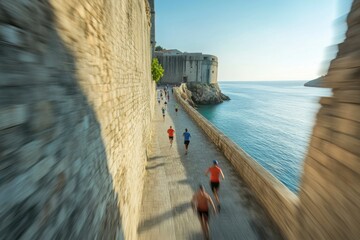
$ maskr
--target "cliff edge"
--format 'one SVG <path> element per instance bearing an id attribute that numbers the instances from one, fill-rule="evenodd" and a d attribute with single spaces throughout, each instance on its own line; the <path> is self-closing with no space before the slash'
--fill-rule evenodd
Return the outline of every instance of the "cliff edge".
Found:
<path id="1" fill-rule="evenodd" d="M 322 83 L 323 83 L 324 76 L 322 76 L 318 78 L 307 82 L 304 85 L 304 86 L 309 87 L 324 87 Z"/>
<path id="2" fill-rule="evenodd" d="M 216 83 L 212 84 L 198 83 L 190 82 L 192 83 L 181 84 L 180 88 L 180 93 L 182 98 L 188 102 L 191 106 L 202 105 L 217 104 L 222 102 L 225 100 L 230 100 L 230 98 L 221 92 L 219 85 Z"/>

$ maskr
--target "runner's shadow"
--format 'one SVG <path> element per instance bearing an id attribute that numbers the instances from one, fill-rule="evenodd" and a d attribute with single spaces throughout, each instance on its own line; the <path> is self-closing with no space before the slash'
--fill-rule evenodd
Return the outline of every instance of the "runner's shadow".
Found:
<path id="1" fill-rule="evenodd" d="M 189 203 L 184 203 L 172 208 L 171 210 L 166 212 L 161 215 L 151 218 L 144 220 L 146 221 L 141 222 L 138 228 L 138 233 L 140 233 L 148 230 L 166 220 L 172 218 L 176 215 L 178 215 L 183 213 L 188 210 L 187 209 L 191 207 Z"/>
<path id="2" fill-rule="evenodd" d="M 153 169 L 157 168 L 158 167 L 164 166 L 166 164 L 164 163 L 160 163 L 158 164 L 157 164 L 153 166 L 146 167 L 146 170 Z"/>
<path id="3" fill-rule="evenodd" d="M 188 179 L 182 179 L 184 180 L 179 180 L 178 182 L 179 184 L 190 185 L 192 182 Z"/>
<path id="4" fill-rule="evenodd" d="M 167 156 L 163 155 L 159 155 L 161 156 L 156 156 L 148 158 L 148 162 L 151 161 L 153 161 Z"/>

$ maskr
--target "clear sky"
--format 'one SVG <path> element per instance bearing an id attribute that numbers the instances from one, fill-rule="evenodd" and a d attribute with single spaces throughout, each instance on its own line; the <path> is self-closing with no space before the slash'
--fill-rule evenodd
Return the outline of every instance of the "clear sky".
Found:
<path id="1" fill-rule="evenodd" d="M 345 16 L 350 8 L 351 0 L 199 0 L 155 0 L 156 32 L 156 38 L 157 44 L 167 49 L 178 49 L 184 52 L 199 52 L 216 55 L 219 59 L 219 80 L 311 80 L 321 75 L 326 71 L 329 60 L 336 52 L 332 46 L 342 40 L 345 27 L 344 22 Z"/>

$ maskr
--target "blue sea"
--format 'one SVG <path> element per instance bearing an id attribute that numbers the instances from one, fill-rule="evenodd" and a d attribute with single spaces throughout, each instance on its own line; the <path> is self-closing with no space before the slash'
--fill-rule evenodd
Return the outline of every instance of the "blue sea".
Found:
<path id="1" fill-rule="evenodd" d="M 304 81 L 277 81 L 271 82 L 267 81 L 265 82 L 219 82 L 222 92 L 230 97 L 231 100 L 217 105 L 207 106 L 199 106 L 198 111 L 219 129 L 236 143 L 266 169 L 288 187 L 292 191 L 296 193 L 298 190 L 300 177 L 302 172 L 303 164 L 317 112 L 320 108 L 319 97 L 332 95 L 330 89 L 307 87 L 303 87 Z"/>

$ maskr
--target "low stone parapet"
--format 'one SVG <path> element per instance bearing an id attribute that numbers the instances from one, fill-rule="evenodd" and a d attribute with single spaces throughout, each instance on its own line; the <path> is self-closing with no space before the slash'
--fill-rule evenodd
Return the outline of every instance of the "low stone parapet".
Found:
<path id="1" fill-rule="evenodd" d="M 251 189 L 257 199 L 265 209 L 270 217 L 279 228 L 285 239 L 296 239 L 297 223 L 296 217 L 298 209 L 298 197 L 253 159 L 242 149 L 219 130 L 196 110 L 185 101 L 180 95 L 181 94 L 178 88 L 174 88 L 174 94 L 178 102 L 182 105 L 185 110 L 207 135 L 223 153 L 228 160 L 230 161 L 241 177 Z"/>

